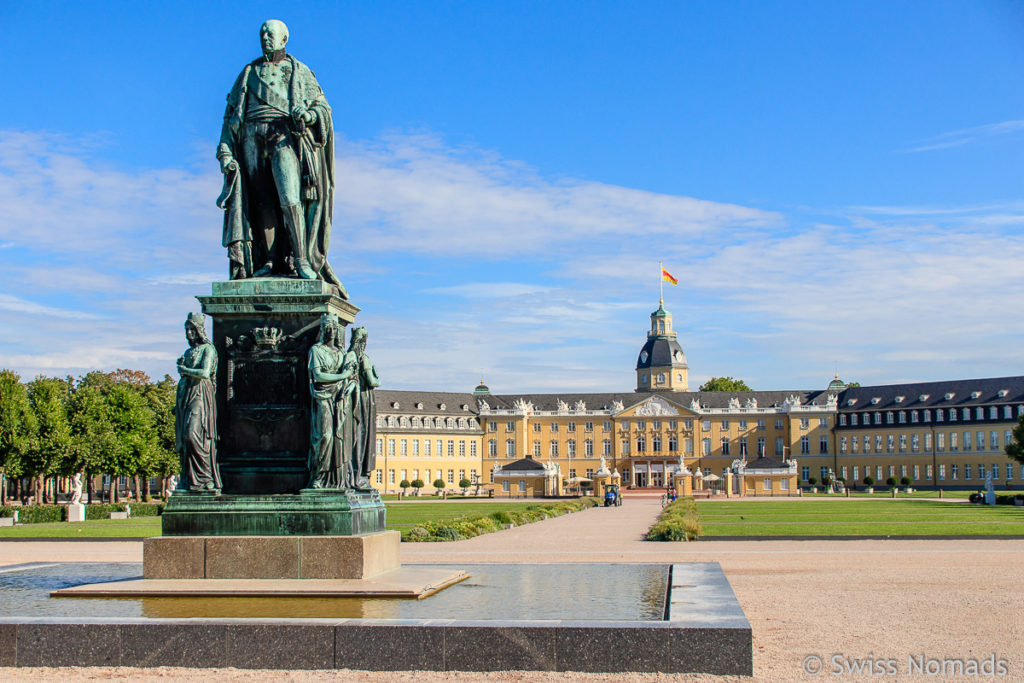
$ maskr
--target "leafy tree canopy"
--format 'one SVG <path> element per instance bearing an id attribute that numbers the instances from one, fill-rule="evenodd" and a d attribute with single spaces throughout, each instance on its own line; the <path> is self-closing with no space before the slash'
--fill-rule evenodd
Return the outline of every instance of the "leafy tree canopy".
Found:
<path id="1" fill-rule="evenodd" d="M 699 391 L 718 392 L 726 392 L 749 391 L 753 390 L 742 380 L 729 377 L 713 377 L 699 387 Z"/>

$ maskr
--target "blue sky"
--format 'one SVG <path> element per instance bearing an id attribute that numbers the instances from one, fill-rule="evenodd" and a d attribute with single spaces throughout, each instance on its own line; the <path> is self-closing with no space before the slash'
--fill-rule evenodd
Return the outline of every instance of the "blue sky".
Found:
<path id="1" fill-rule="evenodd" d="M 1010 2 L 657 2 L 59 3 L 14 1 L 0 5 L 0 15 L 15 58 L 5 73 L 6 106 L 0 111 L 0 364 L 28 377 L 132 366 L 162 376 L 184 348 L 180 322 L 226 268 L 215 200 L 220 184 L 214 153 L 225 96 L 240 67 L 258 55 L 257 27 L 267 18 L 282 18 L 292 31 L 288 50 L 315 70 L 334 111 L 339 171 L 331 257 L 371 333 L 370 349 L 388 388 L 468 390 L 483 376 L 494 391 L 608 391 L 633 388 L 635 359 L 657 299 L 658 260 L 681 280 L 665 294 L 696 384 L 714 374 L 743 377 L 756 389 L 822 388 L 837 365 L 842 377 L 870 383 L 1024 374 L 1024 319 L 1016 311 L 1024 296 L 1024 6 Z"/>

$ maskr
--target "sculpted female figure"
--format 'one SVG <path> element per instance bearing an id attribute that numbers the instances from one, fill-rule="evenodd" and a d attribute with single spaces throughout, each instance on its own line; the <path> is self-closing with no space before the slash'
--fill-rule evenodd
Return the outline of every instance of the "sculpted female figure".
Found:
<path id="1" fill-rule="evenodd" d="M 318 342 L 311 347 L 308 356 L 308 366 L 312 401 L 311 412 L 310 447 L 308 462 L 310 474 L 309 488 L 345 489 L 351 485 L 351 478 L 347 470 L 345 454 L 345 441 L 342 434 L 347 425 L 344 408 L 346 380 L 352 375 L 351 370 L 342 368 L 345 354 L 340 346 L 343 342 L 343 329 L 337 316 L 325 313 L 321 318 L 320 336 Z"/>
<path id="2" fill-rule="evenodd" d="M 365 352 L 368 336 L 365 327 L 353 328 L 349 350 L 346 356 L 346 364 L 352 367 L 354 376 L 351 403 L 351 413 L 353 417 L 352 434 L 352 464 L 355 480 L 355 486 L 358 490 L 367 491 L 372 490 L 369 477 L 375 468 L 376 456 L 376 410 L 373 390 L 380 385 L 380 380 L 370 358 Z"/>
<path id="3" fill-rule="evenodd" d="M 214 382 L 217 365 L 217 353 L 205 331 L 205 317 L 199 313 L 190 313 L 185 321 L 185 331 L 189 346 L 184 355 L 177 360 L 177 367 L 181 378 L 178 385 L 175 412 L 175 425 L 176 449 L 180 456 L 181 472 L 178 490 L 219 492 L 221 485 L 216 458 L 217 431 Z"/>

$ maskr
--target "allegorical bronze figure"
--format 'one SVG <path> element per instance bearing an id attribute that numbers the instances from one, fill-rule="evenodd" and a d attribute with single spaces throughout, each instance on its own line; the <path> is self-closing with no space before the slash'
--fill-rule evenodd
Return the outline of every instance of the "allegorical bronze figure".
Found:
<path id="1" fill-rule="evenodd" d="M 202 313 L 190 313 L 185 321 L 185 332 L 189 346 L 184 355 L 176 361 L 180 379 L 177 389 L 175 412 L 175 445 L 180 457 L 181 474 L 178 486 L 179 490 L 218 492 L 222 488 L 217 463 L 217 430 L 216 421 L 215 378 L 217 366 L 217 353 L 205 331 L 205 319 Z"/>

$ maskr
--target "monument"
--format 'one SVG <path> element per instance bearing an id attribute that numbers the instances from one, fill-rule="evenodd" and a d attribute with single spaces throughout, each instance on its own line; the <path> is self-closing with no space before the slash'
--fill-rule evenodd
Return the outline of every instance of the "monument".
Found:
<path id="1" fill-rule="evenodd" d="M 281 21 L 270 20 L 260 27 L 261 56 L 244 67 L 229 92 L 217 155 L 225 184 L 217 202 L 224 211 L 223 244 L 228 254 L 228 280 L 212 283 L 211 295 L 198 297 L 203 312 L 189 314 L 184 326 L 189 346 L 177 364 L 180 380 L 175 411 L 176 447 L 181 459 L 181 476 L 162 516 L 163 536 L 145 542 L 145 578 L 364 578 L 398 566 L 399 533 L 385 530 L 385 507 L 370 483 L 376 450 L 374 388 L 381 384 L 366 349 L 369 335 L 364 327 L 354 328 L 346 351 L 345 332 L 359 311 L 328 262 L 334 190 L 334 132 L 330 106 L 311 69 L 287 53 L 288 29 Z M 206 333 L 205 316 L 212 318 L 212 336 Z"/>

